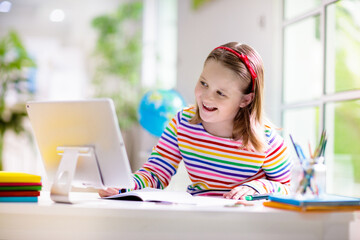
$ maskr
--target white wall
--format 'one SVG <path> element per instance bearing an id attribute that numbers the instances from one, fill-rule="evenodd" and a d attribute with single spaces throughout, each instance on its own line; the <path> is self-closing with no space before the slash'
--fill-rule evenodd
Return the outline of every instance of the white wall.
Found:
<path id="1" fill-rule="evenodd" d="M 280 124 L 280 104 L 281 98 L 280 91 L 281 73 L 280 75 L 281 33 L 281 1 L 277 0 L 214 0 L 207 3 L 196 11 L 191 8 L 191 0 L 178 0 L 178 63 L 177 88 L 188 103 L 194 103 L 193 90 L 200 74 L 202 70 L 203 62 L 212 49 L 222 44 L 233 41 L 245 43 L 256 49 L 263 58 L 265 71 L 265 108 L 268 115 L 275 124 Z"/>

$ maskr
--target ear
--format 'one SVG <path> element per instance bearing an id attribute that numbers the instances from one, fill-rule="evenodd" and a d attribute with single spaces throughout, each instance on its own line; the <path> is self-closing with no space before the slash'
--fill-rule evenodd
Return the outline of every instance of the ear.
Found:
<path id="1" fill-rule="evenodd" d="M 243 108 L 250 104 L 253 101 L 254 97 L 254 93 L 250 93 L 246 95 L 243 95 L 240 101 L 240 105 L 239 103 L 240 108 Z"/>

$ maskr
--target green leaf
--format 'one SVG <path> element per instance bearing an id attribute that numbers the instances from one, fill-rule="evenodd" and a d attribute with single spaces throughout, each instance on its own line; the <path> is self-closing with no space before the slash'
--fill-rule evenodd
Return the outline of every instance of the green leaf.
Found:
<path id="1" fill-rule="evenodd" d="M 142 21 L 141 23 L 143 5 L 142 1 L 133 1 L 122 4 L 113 12 L 94 18 L 91 24 L 97 32 L 98 36 L 94 55 L 97 57 L 98 64 L 93 82 L 96 87 L 96 96 L 101 97 L 109 97 L 113 99 L 115 104 L 120 126 L 123 128 L 127 128 L 137 121 L 137 106 L 141 91 L 138 90 L 140 84 L 141 56 L 142 53 L 141 44 Z M 107 86 L 114 86 L 109 90 Z"/>
<path id="2" fill-rule="evenodd" d="M 27 117 L 25 106 L 25 103 L 21 103 L 20 101 L 26 101 L 26 98 L 32 95 L 27 91 L 26 80 L 23 75 L 26 68 L 35 66 L 35 62 L 30 58 L 19 36 L 15 31 L 11 30 L 4 37 L 0 39 L 0 102 L 0 124 L 1 128 L 0 131 L 3 133 L 8 130 L 13 130 L 16 134 L 25 131 L 23 124 L 23 119 Z M 17 93 L 18 101 L 14 106 L 6 106 L 5 98 L 9 90 L 13 91 Z M 9 61 L 9 56 L 11 57 Z"/>

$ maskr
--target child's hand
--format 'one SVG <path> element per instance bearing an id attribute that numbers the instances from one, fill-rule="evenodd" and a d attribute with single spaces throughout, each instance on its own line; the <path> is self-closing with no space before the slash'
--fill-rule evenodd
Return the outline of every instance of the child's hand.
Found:
<path id="1" fill-rule="evenodd" d="M 106 197 L 118 194 L 120 189 L 118 188 L 106 188 L 108 189 L 103 190 L 105 189 L 100 189 L 99 192 L 100 197 Z"/>
<path id="2" fill-rule="evenodd" d="M 228 192 L 223 195 L 225 197 L 223 198 L 239 200 L 245 200 L 245 196 L 250 195 L 252 195 L 258 192 L 253 189 L 253 188 L 246 186 L 238 186 L 240 187 L 236 187 L 229 192 Z"/>

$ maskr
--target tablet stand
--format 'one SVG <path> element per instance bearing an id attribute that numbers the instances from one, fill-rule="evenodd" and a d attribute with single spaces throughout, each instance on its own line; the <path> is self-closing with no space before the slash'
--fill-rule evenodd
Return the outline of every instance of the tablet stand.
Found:
<path id="1" fill-rule="evenodd" d="M 84 147 L 58 147 L 57 150 L 59 155 L 62 155 L 62 158 L 56 173 L 53 185 L 52 184 L 50 198 L 55 202 L 68 203 L 72 203 L 70 200 L 69 195 L 74 177 L 78 160 L 80 156 L 88 158 L 86 160 L 92 161 L 97 166 L 96 177 L 99 182 L 103 184 L 98 162 L 96 156 L 94 147 L 90 146 L 86 146 Z"/>

